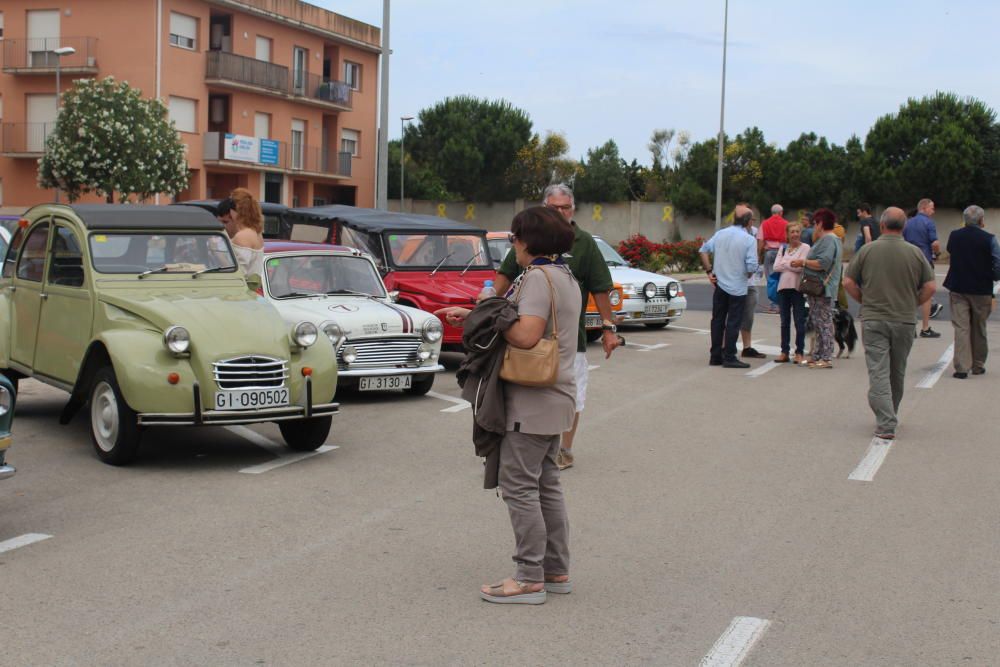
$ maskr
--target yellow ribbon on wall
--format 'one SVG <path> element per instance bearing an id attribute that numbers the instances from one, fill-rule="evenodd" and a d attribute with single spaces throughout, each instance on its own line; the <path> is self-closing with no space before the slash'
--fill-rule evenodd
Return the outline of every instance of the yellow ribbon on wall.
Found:
<path id="1" fill-rule="evenodd" d="M 603 221 L 602 214 L 602 205 L 598 204 L 593 206 L 592 221 Z"/>
<path id="2" fill-rule="evenodd" d="M 475 220 L 475 204 L 467 204 L 464 219 L 467 220 Z"/>
<path id="3" fill-rule="evenodd" d="M 673 222 L 674 218 L 674 209 L 672 205 L 664 205 L 662 211 L 662 215 L 661 222 Z"/>
<path id="4" fill-rule="evenodd" d="M 437 216 L 442 218 L 446 217 L 446 204 L 440 202 L 437 206 Z"/>

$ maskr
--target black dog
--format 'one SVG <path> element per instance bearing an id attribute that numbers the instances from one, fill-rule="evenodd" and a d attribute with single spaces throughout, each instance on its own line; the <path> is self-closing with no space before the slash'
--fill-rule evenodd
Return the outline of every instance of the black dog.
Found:
<path id="1" fill-rule="evenodd" d="M 858 338 L 853 316 L 846 310 L 835 307 L 833 316 L 834 336 L 839 348 L 837 357 L 849 358 L 855 347 Z M 812 356 L 815 349 L 815 333 L 811 318 L 807 318 L 807 331 L 811 336 L 809 355 Z M 848 352 L 844 354 L 845 348 Z"/>

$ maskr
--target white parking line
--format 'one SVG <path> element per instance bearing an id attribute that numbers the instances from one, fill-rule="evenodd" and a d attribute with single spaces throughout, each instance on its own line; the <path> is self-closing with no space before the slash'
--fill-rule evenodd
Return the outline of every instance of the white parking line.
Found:
<path id="1" fill-rule="evenodd" d="M 48 539 L 53 535 L 34 533 L 29 533 L 0 542 L 0 553 L 2 553 Z"/>
<path id="2" fill-rule="evenodd" d="M 636 347 L 640 348 L 637 352 L 647 352 L 668 347 L 671 345 L 668 343 L 664 343 L 649 345 L 638 343 L 631 342 L 626 345 L 629 347 Z"/>
<path id="3" fill-rule="evenodd" d="M 918 388 L 928 389 L 933 388 L 936 383 L 953 359 L 954 351 L 954 344 L 952 342 L 941 357 L 916 386 Z"/>
<path id="4" fill-rule="evenodd" d="M 877 437 L 873 437 L 865 456 L 856 468 L 849 476 L 849 480 L 858 481 L 873 481 L 875 475 L 883 463 L 888 454 L 893 441 L 881 439 Z"/>
<path id="5" fill-rule="evenodd" d="M 770 625 L 768 620 L 750 617 L 736 617 L 727 629 L 700 663 L 701 667 L 736 667 L 744 661 L 755 644 L 761 637 Z"/>
<path id="6" fill-rule="evenodd" d="M 426 395 L 449 402 L 457 404 L 439 411 L 443 412 L 452 413 L 461 411 L 471 407 L 471 404 L 463 399 L 436 392 L 430 391 Z"/>
<path id="7" fill-rule="evenodd" d="M 600 365 L 588 365 L 588 371 L 592 371 L 596 370 L 600 368 Z"/>
<path id="8" fill-rule="evenodd" d="M 244 468 L 239 470 L 240 473 L 253 474 L 259 474 L 340 448 L 338 446 L 324 445 L 313 451 L 288 453 L 292 451 L 245 426 L 225 426 L 224 429 L 243 438 L 264 449 L 277 458 L 273 461 Z"/>
<path id="9" fill-rule="evenodd" d="M 770 361 L 753 370 L 746 373 L 747 377 L 758 377 L 770 371 L 779 366 L 780 365 L 773 361 Z"/>
<path id="10" fill-rule="evenodd" d="M 686 327 L 674 325 L 670 325 L 668 330 L 672 330 L 685 331 L 699 334 L 703 335 L 707 335 L 712 332 L 709 330 Z"/>

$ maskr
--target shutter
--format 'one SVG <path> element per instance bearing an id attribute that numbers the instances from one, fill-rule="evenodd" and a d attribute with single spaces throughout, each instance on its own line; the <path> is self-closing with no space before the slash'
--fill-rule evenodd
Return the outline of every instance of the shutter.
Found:
<path id="1" fill-rule="evenodd" d="M 177 130 L 182 132 L 197 133 L 196 106 L 195 100 L 180 97 L 170 96 L 168 106 L 170 119 L 174 121 Z"/>
<path id="2" fill-rule="evenodd" d="M 170 34 L 182 38 L 180 45 L 190 48 L 195 48 L 197 35 L 198 23 L 196 18 L 187 15 L 171 12 L 170 15 Z"/>

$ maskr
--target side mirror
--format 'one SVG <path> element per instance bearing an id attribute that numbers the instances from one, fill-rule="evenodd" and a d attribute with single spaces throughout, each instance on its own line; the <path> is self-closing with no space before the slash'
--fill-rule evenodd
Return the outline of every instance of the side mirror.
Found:
<path id="1" fill-rule="evenodd" d="M 246 281 L 248 289 L 262 295 L 263 293 L 263 285 L 261 276 L 255 273 L 246 276 Z"/>
<path id="2" fill-rule="evenodd" d="M 398 290 L 393 290 L 388 293 L 388 297 L 390 301 L 394 303 L 398 302 L 399 292 Z"/>

